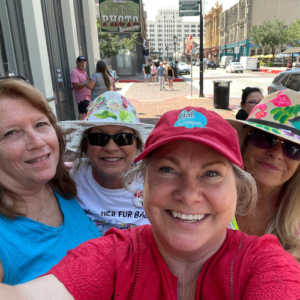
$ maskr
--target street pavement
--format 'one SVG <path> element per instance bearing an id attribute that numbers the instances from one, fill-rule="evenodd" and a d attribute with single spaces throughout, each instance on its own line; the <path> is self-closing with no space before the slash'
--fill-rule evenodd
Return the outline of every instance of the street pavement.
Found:
<path id="1" fill-rule="evenodd" d="M 204 90 L 205 98 L 199 98 L 199 74 L 196 78 L 197 71 L 197 67 L 193 67 L 193 81 L 190 75 L 183 75 L 184 82 L 174 82 L 174 91 L 170 91 L 165 84 L 165 90 L 160 91 L 159 85 L 145 85 L 145 83 L 117 83 L 118 91 L 132 101 L 139 115 L 141 122 L 156 124 L 160 116 L 164 113 L 170 110 L 180 109 L 189 106 L 203 107 L 209 110 L 213 110 L 224 118 L 234 119 L 237 112 L 240 108 L 239 104 L 241 100 L 242 89 L 248 86 L 256 86 L 263 89 L 264 95 L 267 95 L 267 87 L 272 81 L 277 74 L 254 72 L 247 71 L 242 74 L 229 74 L 224 70 L 221 69 L 205 71 L 204 78 Z M 230 91 L 229 107 L 225 109 L 218 109 L 214 107 L 213 92 L 213 80 L 228 80 L 232 81 Z"/>

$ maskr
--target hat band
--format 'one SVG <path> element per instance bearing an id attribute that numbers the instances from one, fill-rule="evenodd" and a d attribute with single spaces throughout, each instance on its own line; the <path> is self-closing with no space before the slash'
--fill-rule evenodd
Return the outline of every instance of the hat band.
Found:
<path id="1" fill-rule="evenodd" d="M 291 131 L 293 134 L 300 135 L 300 130 L 297 129 L 290 126 L 285 125 L 273 122 L 262 120 L 256 119 L 250 118 L 252 119 L 247 119 L 248 122 L 256 123 L 262 125 L 270 127 L 272 127 L 279 130 L 281 129 L 289 131 Z"/>

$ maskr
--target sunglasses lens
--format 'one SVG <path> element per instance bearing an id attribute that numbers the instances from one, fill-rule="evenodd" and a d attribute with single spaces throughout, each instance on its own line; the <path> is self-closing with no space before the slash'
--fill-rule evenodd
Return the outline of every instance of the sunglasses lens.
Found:
<path id="1" fill-rule="evenodd" d="M 90 145 L 97 146 L 104 146 L 108 143 L 109 139 L 109 136 L 105 134 L 99 133 L 89 133 L 88 136 L 88 138 Z"/>
<path id="2" fill-rule="evenodd" d="M 299 145 L 295 144 L 294 143 L 285 141 L 282 146 L 283 152 L 284 155 L 289 158 L 293 160 L 295 160 L 299 161 L 300 159 L 300 149 Z"/>
<path id="3" fill-rule="evenodd" d="M 123 134 L 119 134 L 115 135 L 114 140 L 117 145 L 120 146 L 132 145 L 135 139 L 136 139 L 136 135 L 135 134 L 125 133 L 121 133 Z"/>
<path id="4" fill-rule="evenodd" d="M 254 146 L 263 149 L 271 149 L 276 143 L 277 139 L 271 135 L 268 134 L 263 132 L 254 130 L 255 131 L 250 132 L 249 137 L 249 142 Z"/>

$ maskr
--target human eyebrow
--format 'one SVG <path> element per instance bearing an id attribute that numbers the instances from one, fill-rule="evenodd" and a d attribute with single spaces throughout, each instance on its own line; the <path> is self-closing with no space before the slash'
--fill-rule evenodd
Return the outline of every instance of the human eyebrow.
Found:
<path id="1" fill-rule="evenodd" d="M 168 160 L 177 166 L 179 166 L 181 164 L 179 160 L 173 157 L 167 156 L 163 157 L 159 157 L 158 159 L 164 159 Z"/>
<path id="2" fill-rule="evenodd" d="M 213 165 L 217 164 L 221 164 L 225 166 L 226 166 L 225 162 L 220 160 L 215 160 L 213 161 L 212 161 L 205 163 L 201 165 L 202 168 L 206 168 Z"/>

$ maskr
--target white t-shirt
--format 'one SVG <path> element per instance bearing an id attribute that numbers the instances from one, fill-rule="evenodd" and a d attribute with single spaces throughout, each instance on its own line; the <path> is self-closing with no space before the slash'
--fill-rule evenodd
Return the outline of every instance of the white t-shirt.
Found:
<path id="1" fill-rule="evenodd" d="M 120 229 L 127 229 L 146 224 L 150 224 L 143 208 L 143 184 L 134 182 L 131 185 L 134 192 L 130 192 L 123 188 L 119 189 L 108 189 L 104 188 L 97 183 L 92 174 L 92 166 L 82 164 L 79 170 L 74 174 L 72 169 L 70 173 L 77 185 L 78 194 L 76 198 L 82 208 L 85 212 L 93 221 L 103 236 L 106 231 L 113 227 Z"/>

